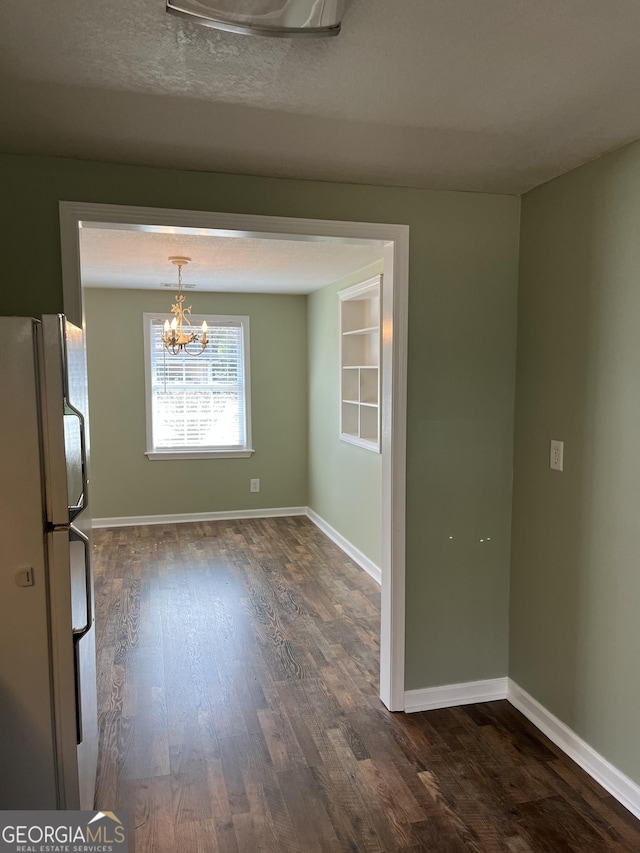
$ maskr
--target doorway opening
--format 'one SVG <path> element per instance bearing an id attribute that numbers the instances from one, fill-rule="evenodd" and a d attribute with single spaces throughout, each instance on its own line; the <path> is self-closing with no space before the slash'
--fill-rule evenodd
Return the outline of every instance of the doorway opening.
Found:
<path id="1" fill-rule="evenodd" d="M 83 324 L 83 302 L 80 251 L 80 229 L 84 227 L 108 227 L 131 233 L 165 233 L 232 238 L 298 241 L 341 245 L 376 244 L 380 248 L 384 280 L 381 303 L 381 436 L 380 445 L 382 461 L 381 516 L 381 544 L 380 699 L 390 711 L 404 710 L 405 536 L 406 387 L 408 272 L 408 226 L 275 217 L 66 202 L 60 202 L 60 211 L 64 300 L 64 312 L 74 323 Z"/>

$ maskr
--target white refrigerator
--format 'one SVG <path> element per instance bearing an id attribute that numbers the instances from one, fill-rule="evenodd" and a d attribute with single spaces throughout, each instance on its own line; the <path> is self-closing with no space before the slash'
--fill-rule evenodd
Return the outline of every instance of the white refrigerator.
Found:
<path id="1" fill-rule="evenodd" d="M 93 809 L 97 759 L 97 712 L 94 607 L 88 492 L 88 443 L 86 360 L 83 333 L 60 315 L 46 315 L 40 320 L 21 317 L 0 317 L 0 769 L 0 809 Z"/>

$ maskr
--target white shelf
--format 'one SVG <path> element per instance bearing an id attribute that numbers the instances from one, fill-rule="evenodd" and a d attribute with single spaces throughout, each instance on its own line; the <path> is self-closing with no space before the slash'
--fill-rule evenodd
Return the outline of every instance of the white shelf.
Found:
<path id="1" fill-rule="evenodd" d="M 380 297 L 382 276 L 377 276 L 340 292 L 340 325 L 341 403 L 340 436 L 341 440 L 380 453 Z"/>

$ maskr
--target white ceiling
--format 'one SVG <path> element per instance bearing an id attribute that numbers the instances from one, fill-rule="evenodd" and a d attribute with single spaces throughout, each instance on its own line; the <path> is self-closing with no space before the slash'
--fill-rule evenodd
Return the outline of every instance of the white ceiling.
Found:
<path id="1" fill-rule="evenodd" d="M 376 183 L 518 193 L 640 135 L 640 2 L 631 0 L 351 0 L 337 38 L 287 40 L 244 36 L 211 30 L 166 14 L 164 0 L 4 0 L 0 7 L 0 149 L 178 167 Z"/>
<path id="2" fill-rule="evenodd" d="M 80 232 L 81 273 L 83 286 L 147 289 L 165 288 L 175 292 L 177 281 L 177 268 L 168 261 L 169 256 L 188 256 L 192 261 L 183 268 L 183 285 L 202 291 L 264 292 L 305 294 L 325 286 L 382 258 L 382 246 L 376 241 L 295 240 L 236 237 L 186 233 L 180 229 L 165 229 L 154 231 L 84 226 Z"/>

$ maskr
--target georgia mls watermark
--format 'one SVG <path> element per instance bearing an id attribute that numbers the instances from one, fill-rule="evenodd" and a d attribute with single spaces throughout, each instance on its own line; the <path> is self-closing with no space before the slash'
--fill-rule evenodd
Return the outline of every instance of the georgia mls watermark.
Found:
<path id="1" fill-rule="evenodd" d="M 0 811 L 0 853 L 70 853 L 128 853 L 128 844 L 126 816 L 114 812 L 64 811 Z"/>

